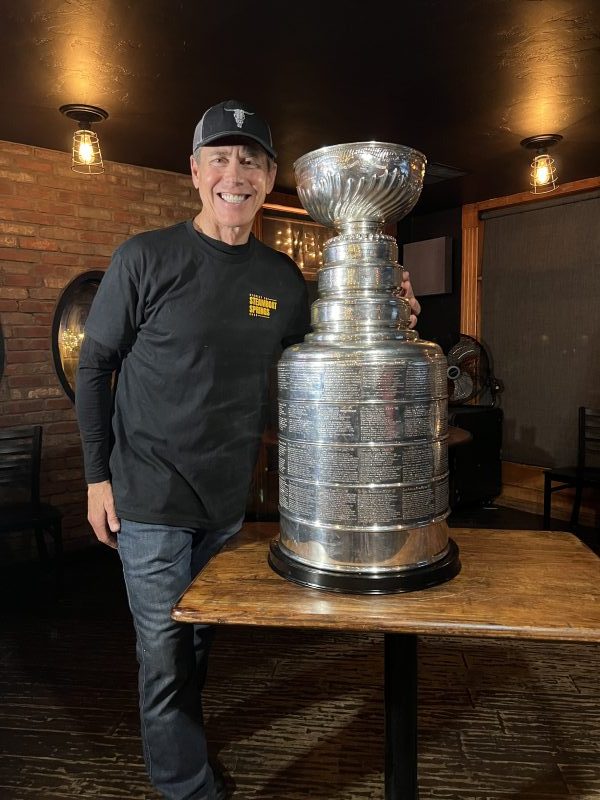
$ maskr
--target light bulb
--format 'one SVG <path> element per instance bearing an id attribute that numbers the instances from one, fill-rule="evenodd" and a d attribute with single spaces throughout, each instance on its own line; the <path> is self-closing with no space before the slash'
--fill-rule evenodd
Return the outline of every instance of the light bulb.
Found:
<path id="1" fill-rule="evenodd" d="M 551 179 L 551 171 L 548 156 L 544 155 L 536 157 L 535 168 L 535 184 L 542 186 L 547 185 Z"/>
<path id="2" fill-rule="evenodd" d="M 81 137 L 79 144 L 78 152 L 80 161 L 85 164 L 91 164 L 94 160 L 94 154 L 93 147 L 89 133 L 83 131 Z"/>

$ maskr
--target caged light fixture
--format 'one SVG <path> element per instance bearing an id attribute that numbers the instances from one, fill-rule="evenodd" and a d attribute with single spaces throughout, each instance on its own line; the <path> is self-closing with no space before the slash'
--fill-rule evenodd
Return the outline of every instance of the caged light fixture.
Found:
<path id="1" fill-rule="evenodd" d="M 73 171 L 84 174 L 100 174 L 104 172 L 101 150 L 97 134 L 92 129 L 92 123 L 98 123 L 108 118 L 108 112 L 98 107 L 82 104 L 68 104 L 60 107 L 60 112 L 78 123 L 78 127 L 73 136 L 72 155 L 72 163 L 71 167 Z"/>
<path id="2" fill-rule="evenodd" d="M 554 160 L 548 153 L 548 149 L 561 141 L 563 137 L 558 134 L 543 134 L 523 139 L 520 143 L 524 148 L 537 151 L 531 163 L 530 179 L 531 193 L 538 194 L 550 192 L 558 187 L 558 177 Z"/>

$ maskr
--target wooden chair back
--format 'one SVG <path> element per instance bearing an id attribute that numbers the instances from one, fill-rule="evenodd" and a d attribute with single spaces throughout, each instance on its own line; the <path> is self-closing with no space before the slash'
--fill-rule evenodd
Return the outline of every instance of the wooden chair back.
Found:
<path id="1" fill-rule="evenodd" d="M 22 495 L 20 499 L 30 503 L 34 508 L 40 505 L 40 473 L 42 430 L 41 426 L 37 425 L 28 427 L 24 426 L 20 427 L 0 429 L 0 503 L 5 504 L 18 500 L 16 494 L 20 491 Z"/>
<path id="2" fill-rule="evenodd" d="M 600 468 L 600 410 L 584 407 L 579 407 L 579 431 L 578 454 L 578 468 L 584 471 L 587 469 L 596 469 Z"/>

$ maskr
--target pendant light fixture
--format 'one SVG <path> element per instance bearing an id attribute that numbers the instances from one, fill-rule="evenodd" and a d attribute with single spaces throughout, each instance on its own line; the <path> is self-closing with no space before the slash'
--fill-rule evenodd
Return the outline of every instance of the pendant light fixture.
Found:
<path id="1" fill-rule="evenodd" d="M 92 129 L 92 123 L 98 123 L 108 118 L 108 112 L 98 107 L 82 104 L 68 104 L 60 107 L 59 111 L 79 124 L 73 136 L 72 155 L 72 163 L 71 167 L 73 171 L 84 174 L 100 174 L 104 172 L 101 150 L 97 134 Z"/>
<path id="2" fill-rule="evenodd" d="M 549 148 L 561 141 L 563 137 L 558 134 L 544 134 L 525 138 L 520 143 L 524 148 L 537 151 L 531 163 L 530 180 L 531 192 L 535 194 L 547 193 L 552 191 L 558 187 L 558 177 L 554 160 L 548 153 Z"/>

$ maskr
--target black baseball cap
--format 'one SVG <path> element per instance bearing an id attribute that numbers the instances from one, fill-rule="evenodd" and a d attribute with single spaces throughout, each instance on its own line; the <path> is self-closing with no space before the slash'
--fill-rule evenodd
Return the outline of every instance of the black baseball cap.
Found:
<path id="1" fill-rule="evenodd" d="M 248 105 L 236 100 L 228 100 L 213 106 L 206 111 L 197 125 L 193 136 L 193 153 L 201 146 L 226 137 L 242 137 L 250 139 L 256 142 L 275 160 L 277 154 L 273 148 L 271 132 L 269 127 L 265 120 Z"/>

